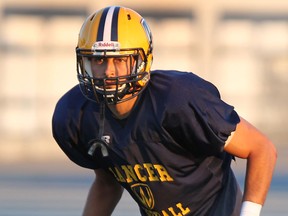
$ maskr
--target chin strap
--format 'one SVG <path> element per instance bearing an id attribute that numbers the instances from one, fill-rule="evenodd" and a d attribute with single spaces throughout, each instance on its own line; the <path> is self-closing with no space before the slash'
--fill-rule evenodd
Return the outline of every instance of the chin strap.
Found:
<path id="1" fill-rule="evenodd" d="M 87 153 L 91 156 L 93 157 L 96 150 L 96 149 L 100 147 L 101 148 L 101 152 L 103 157 L 107 157 L 109 155 L 107 147 L 108 144 L 107 143 L 104 134 L 105 116 L 105 103 L 100 103 L 100 120 L 98 138 L 96 139 L 91 141 L 90 146 Z"/>
<path id="2" fill-rule="evenodd" d="M 102 138 L 104 134 L 105 117 L 105 103 L 100 103 L 100 123 L 99 127 L 100 125 L 99 129 L 98 138 Z"/>

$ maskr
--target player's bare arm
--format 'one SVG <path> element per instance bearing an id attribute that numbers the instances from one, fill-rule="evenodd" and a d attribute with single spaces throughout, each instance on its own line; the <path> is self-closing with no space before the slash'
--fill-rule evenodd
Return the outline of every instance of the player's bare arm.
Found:
<path id="1" fill-rule="evenodd" d="M 224 150 L 237 157 L 247 159 L 247 165 L 245 185 L 243 199 L 243 201 L 249 201 L 263 205 L 271 182 L 274 168 L 276 161 L 277 155 L 276 150 L 272 142 L 264 135 L 260 132 L 248 122 L 242 118 L 236 129 L 230 141 L 226 144 Z"/>
<path id="2" fill-rule="evenodd" d="M 96 170 L 95 171 L 95 175 L 96 173 L 95 179 L 90 189 L 90 190 L 86 203 L 83 214 L 83 216 L 93 216 L 97 215 L 106 216 L 110 216 L 121 197 L 123 192 L 123 189 L 121 185 L 120 185 L 106 172 L 100 169 Z"/>

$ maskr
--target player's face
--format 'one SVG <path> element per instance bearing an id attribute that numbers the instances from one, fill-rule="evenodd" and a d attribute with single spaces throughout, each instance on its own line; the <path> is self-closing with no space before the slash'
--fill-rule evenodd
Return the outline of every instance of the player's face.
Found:
<path id="1" fill-rule="evenodd" d="M 111 78 L 121 76 L 125 76 L 130 74 L 131 61 L 130 57 L 126 56 L 120 56 L 118 57 L 108 57 L 110 58 L 104 57 L 106 58 L 99 57 L 91 58 L 91 64 L 92 74 L 94 78 Z"/>

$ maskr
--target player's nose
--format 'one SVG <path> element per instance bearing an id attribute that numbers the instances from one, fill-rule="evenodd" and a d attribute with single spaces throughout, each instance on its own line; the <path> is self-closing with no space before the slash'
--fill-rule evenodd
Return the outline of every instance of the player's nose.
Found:
<path id="1" fill-rule="evenodd" d="M 115 77 L 115 66 L 113 58 L 108 58 L 106 64 L 105 73 L 106 77 Z"/>

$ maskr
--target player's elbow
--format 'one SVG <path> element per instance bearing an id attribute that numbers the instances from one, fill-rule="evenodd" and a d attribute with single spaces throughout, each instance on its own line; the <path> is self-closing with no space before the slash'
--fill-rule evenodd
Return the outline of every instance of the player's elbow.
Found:
<path id="1" fill-rule="evenodd" d="M 274 144 L 270 142 L 269 141 L 268 147 L 270 154 L 270 155 L 273 161 L 274 160 L 276 163 L 278 155 L 277 150 Z"/>
<path id="2" fill-rule="evenodd" d="M 266 141 L 262 141 L 261 144 L 259 144 L 257 149 L 253 149 L 253 151 L 249 154 L 250 158 L 252 157 L 259 158 L 266 161 L 267 164 L 267 162 L 272 166 L 274 166 L 276 164 L 277 158 L 277 150 L 274 144 L 269 140 L 264 140 Z"/>
<path id="3" fill-rule="evenodd" d="M 270 157 L 276 161 L 277 159 L 277 150 L 274 144 L 269 140 L 269 142 L 268 140 L 265 144 L 266 148 L 266 153 L 269 154 Z"/>

